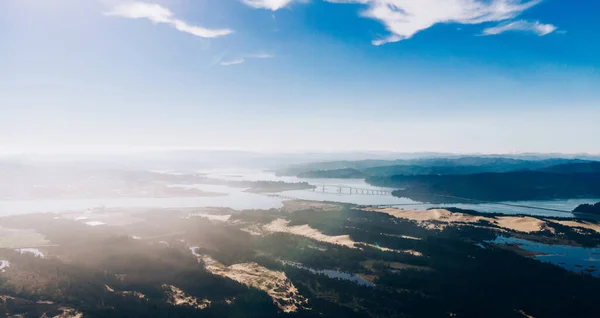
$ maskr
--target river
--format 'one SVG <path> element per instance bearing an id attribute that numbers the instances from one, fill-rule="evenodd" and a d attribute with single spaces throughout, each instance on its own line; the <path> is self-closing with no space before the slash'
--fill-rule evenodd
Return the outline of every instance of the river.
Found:
<path id="1" fill-rule="evenodd" d="M 542 210 L 537 210 L 520 207 L 494 204 L 463 204 L 441 205 L 424 204 L 405 198 L 399 198 L 387 195 L 345 194 L 336 193 L 335 187 L 328 187 L 327 192 L 306 190 L 286 191 L 279 193 L 280 197 L 244 192 L 244 188 L 236 188 L 220 185 L 197 184 L 184 186 L 197 188 L 204 191 L 222 193 L 226 193 L 226 196 L 208 197 L 140 198 L 75 199 L 33 200 L 0 200 L 0 216 L 42 212 L 80 211 L 101 206 L 108 208 L 123 208 L 144 207 L 167 208 L 209 207 L 227 207 L 239 210 L 246 209 L 261 209 L 280 208 L 286 197 L 309 200 L 341 202 L 363 205 L 399 205 L 406 209 L 425 209 L 433 207 L 447 207 L 451 206 L 483 212 L 490 212 L 510 214 L 526 214 L 546 216 L 572 216 L 572 214 Z M 374 190 L 391 191 L 392 189 L 374 187 L 366 183 L 361 179 L 303 179 L 295 177 L 280 177 L 271 172 L 256 170 L 229 170 L 198 171 L 212 178 L 230 180 L 304 182 L 320 187 L 324 184 Z M 570 199 L 572 200 L 507 202 L 512 204 L 570 211 L 581 203 L 597 203 L 600 199 Z"/>

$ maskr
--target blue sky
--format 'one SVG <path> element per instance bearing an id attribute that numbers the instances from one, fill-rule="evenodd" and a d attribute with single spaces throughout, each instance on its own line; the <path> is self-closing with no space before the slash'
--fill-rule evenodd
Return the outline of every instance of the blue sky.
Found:
<path id="1" fill-rule="evenodd" d="M 600 41 L 596 40 L 600 31 L 600 2 L 593 0 L 570 1 L 466 0 L 174 0 L 136 1 L 108 0 L 5 0 L 0 2 L 0 145 L 5 151 L 159 148 L 203 148 L 296 151 L 389 150 L 394 151 L 503 152 L 600 152 Z"/>

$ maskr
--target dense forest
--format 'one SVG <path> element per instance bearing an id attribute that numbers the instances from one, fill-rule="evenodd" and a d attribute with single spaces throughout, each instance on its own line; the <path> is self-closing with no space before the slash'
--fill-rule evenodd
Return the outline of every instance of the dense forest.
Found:
<path id="1" fill-rule="evenodd" d="M 600 215 L 600 202 L 599 202 L 595 204 L 583 204 L 576 207 L 573 211 L 575 213 L 584 213 L 589 214 Z"/>
<path id="2" fill-rule="evenodd" d="M 466 175 L 426 175 L 408 176 L 398 175 L 387 177 L 370 177 L 365 180 L 371 185 L 401 189 L 393 192 L 393 196 L 410 198 L 418 201 L 436 203 L 464 203 L 470 200 L 485 201 L 506 201 L 539 200 L 578 198 L 591 198 L 600 197 L 600 173 L 552 173 L 528 171 L 496 173 L 489 173 Z"/>
<path id="3" fill-rule="evenodd" d="M 548 221 L 548 229 L 535 233 L 525 233 L 508 230 L 498 231 L 497 225 L 483 222 L 442 227 L 428 227 L 411 220 L 400 219 L 384 213 L 369 212 L 350 205 L 301 203 L 292 208 L 239 212 L 228 209 L 213 209 L 202 212 L 232 215 L 228 221 L 211 221 L 203 217 L 194 217 L 194 210 L 160 209 L 134 212 L 133 216 L 143 221 L 121 226 L 90 227 L 54 214 L 25 215 L 1 219 L 0 225 L 16 229 L 34 229 L 45 236 L 51 244 L 44 249 L 46 257 L 42 258 L 8 249 L 0 249 L 0 259 L 9 260 L 11 265 L 0 274 L 1 314 L 34 317 L 58 315 L 68 307 L 86 317 L 277 317 L 521 317 L 525 314 L 535 317 L 593 317 L 600 309 L 600 280 L 588 274 L 570 272 L 557 266 L 533 259 L 514 246 L 504 246 L 491 243 L 499 233 L 544 242 L 569 242 L 597 246 L 600 241 L 600 234 L 586 229 L 573 229 Z M 216 274 L 209 269 L 213 260 L 230 267 L 251 264 L 284 275 L 306 302 L 294 312 L 282 311 L 266 291 Z M 346 236 L 355 243 L 355 247 L 330 243 L 317 239 L 285 232 L 277 232 L 253 235 L 243 229 L 263 227 L 278 219 L 285 219 L 288 227 L 316 230 L 328 237 Z M 374 284 L 369 286 L 312 272 L 304 268 L 336 270 L 362 276 Z M 179 290 L 187 296 L 173 302 L 173 290 Z M 303 264 L 305 268 L 292 266 L 282 260 Z M 196 257 L 194 253 L 210 256 L 210 261 Z M 394 250 L 412 250 L 419 253 L 399 253 Z M 268 279 L 269 275 L 259 276 L 259 281 Z M 132 232 L 142 238 L 131 238 Z"/>
<path id="4" fill-rule="evenodd" d="M 275 171 L 279 175 L 288 175 L 309 178 L 361 178 L 369 176 L 413 175 L 430 174 L 467 174 L 491 172 L 505 172 L 527 170 L 539 170 L 557 166 L 557 170 L 572 170 L 583 169 L 587 172 L 595 171 L 600 173 L 600 166 L 589 165 L 585 168 L 580 168 L 576 164 L 589 162 L 578 159 L 566 159 L 558 158 L 535 160 L 529 160 L 501 157 L 457 157 L 455 158 L 428 158 L 392 160 L 334 161 L 294 165 Z"/>
<path id="5" fill-rule="evenodd" d="M 505 170 L 512 171 L 513 167 L 478 166 L 428 166 L 406 165 L 396 165 L 392 166 L 386 166 L 361 169 L 348 168 L 331 170 L 319 170 L 300 173 L 296 176 L 300 178 L 363 178 L 373 176 L 411 175 L 434 175 L 469 174 L 489 172 L 505 172 Z"/>

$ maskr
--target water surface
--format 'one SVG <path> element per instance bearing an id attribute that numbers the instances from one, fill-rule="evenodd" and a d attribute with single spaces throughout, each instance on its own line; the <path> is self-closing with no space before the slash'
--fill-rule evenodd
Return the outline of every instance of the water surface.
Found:
<path id="1" fill-rule="evenodd" d="M 600 272 L 598 267 L 600 267 L 600 248 L 589 248 L 558 245 L 548 245 L 510 237 L 506 237 L 500 236 L 490 243 L 503 244 L 516 244 L 528 251 L 545 255 L 535 256 L 535 258 L 543 262 L 548 262 L 559 266 L 574 272 L 582 272 L 589 273 L 596 277 L 600 277 Z"/>
<path id="2" fill-rule="evenodd" d="M 373 287 L 374 285 L 373 283 L 369 282 L 358 276 L 350 273 L 344 272 L 337 270 L 318 270 L 313 268 L 307 267 L 302 264 L 294 262 L 282 260 L 281 262 L 285 265 L 292 266 L 300 269 L 307 270 L 314 274 L 324 275 L 330 278 L 336 279 L 340 279 L 350 281 L 364 286 Z"/>
<path id="3" fill-rule="evenodd" d="M 282 197 L 276 197 L 246 192 L 244 188 L 235 188 L 224 185 L 191 184 L 185 185 L 170 185 L 176 187 L 183 187 L 194 188 L 209 192 L 222 193 L 227 195 L 214 197 L 135 198 L 78 199 L 28 200 L 0 200 L 0 216 L 41 212 L 81 211 L 101 206 L 108 208 L 142 208 L 146 207 L 161 208 L 220 207 L 226 207 L 238 210 L 249 209 L 261 209 L 280 208 L 285 198 L 295 198 L 308 200 L 350 203 L 362 205 L 396 205 L 400 208 L 409 209 L 426 209 L 434 207 L 454 207 L 492 213 L 517 214 L 526 214 L 544 216 L 573 217 L 571 213 L 565 213 L 493 204 L 426 204 L 405 198 L 399 198 L 388 195 L 345 194 L 337 192 L 340 186 L 364 189 L 379 190 L 391 192 L 392 189 L 371 186 L 362 179 L 305 179 L 294 177 L 280 177 L 271 172 L 259 170 L 229 170 L 221 170 L 201 171 L 212 178 L 227 180 L 236 180 L 257 181 L 261 180 L 293 182 L 307 182 L 318 187 L 315 191 L 309 190 L 296 190 L 277 193 Z M 598 202 L 600 199 L 572 199 L 564 200 L 513 202 L 508 203 L 570 211 L 580 204 Z M 324 184 L 326 192 L 321 191 Z"/>

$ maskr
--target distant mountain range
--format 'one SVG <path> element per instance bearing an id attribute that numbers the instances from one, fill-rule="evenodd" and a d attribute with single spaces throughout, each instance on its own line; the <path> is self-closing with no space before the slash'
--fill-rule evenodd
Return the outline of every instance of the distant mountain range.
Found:
<path id="1" fill-rule="evenodd" d="M 594 162 L 578 159 L 557 158 L 538 160 L 528 160 L 500 157 L 461 157 L 457 158 L 437 158 L 415 159 L 383 160 L 339 161 L 325 162 L 295 165 L 275 171 L 279 175 L 292 175 L 305 178 L 363 178 L 371 176 L 416 175 L 455 175 L 494 172 L 505 172 L 531 170 L 554 169 L 558 171 L 572 169 L 579 169 L 583 172 L 597 169 Z M 589 164 L 584 166 L 577 166 L 584 163 Z"/>
<path id="2" fill-rule="evenodd" d="M 296 175 L 301 172 L 349 168 L 361 169 L 380 166 L 403 165 L 417 165 L 421 161 L 441 159 L 454 160 L 461 160 L 468 158 L 492 159 L 497 158 L 533 161 L 560 159 L 600 160 L 600 154 L 521 153 L 517 154 L 461 154 L 430 152 L 407 153 L 386 151 L 306 152 L 290 152 L 286 153 L 231 150 L 171 149 L 139 150 L 131 149 L 125 152 L 104 152 L 63 154 L 27 153 L 0 154 L 0 163 L 14 163 L 38 166 L 39 165 L 67 165 L 71 167 L 115 169 L 193 171 L 222 168 L 281 169 L 281 173 L 288 168 L 301 171 L 283 174 Z M 353 162 L 359 165 L 354 167 Z"/>

